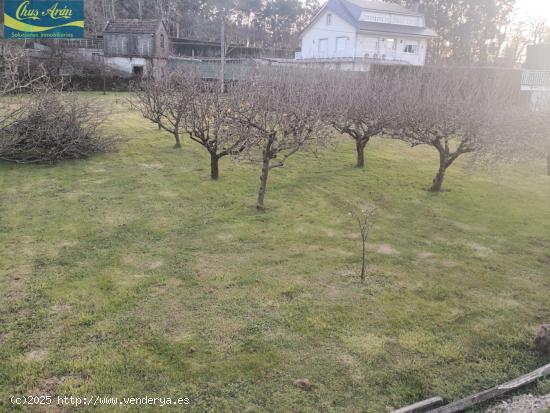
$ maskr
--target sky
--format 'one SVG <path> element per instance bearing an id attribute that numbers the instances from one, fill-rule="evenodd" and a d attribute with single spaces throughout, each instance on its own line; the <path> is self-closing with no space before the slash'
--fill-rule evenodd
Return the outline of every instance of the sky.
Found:
<path id="1" fill-rule="evenodd" d="M 550 25 L 550 0 L 517 0 L 515 13 L 515 17 L 516 21 L 527 20 L 533 18 L 538 20 L 542 19 L 546 20 Z"/>
<path id="2" fill-rule="evenodd" d="M 550 25 L 550 0 L 516 0 L 515 21 L 521 21 L 528 20 L 532 18 L 537 19 L 545 19 Z M 317 0 L 321 4 L 325 2 L 325 0 Z"/>

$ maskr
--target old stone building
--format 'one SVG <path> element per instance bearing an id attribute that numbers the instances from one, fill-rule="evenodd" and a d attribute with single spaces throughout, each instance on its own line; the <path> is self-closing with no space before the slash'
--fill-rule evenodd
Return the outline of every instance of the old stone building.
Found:
<path id="1" fill-rule="evenodd" d="M 167 64 L 170 53 L 170 39 L 164 23 L 160 20 L 121 19 L 108 22 L 104 32 L 104 53 L 105 65 L 130 76 L 151 75 L 157 77 L 161 75 Z"/>

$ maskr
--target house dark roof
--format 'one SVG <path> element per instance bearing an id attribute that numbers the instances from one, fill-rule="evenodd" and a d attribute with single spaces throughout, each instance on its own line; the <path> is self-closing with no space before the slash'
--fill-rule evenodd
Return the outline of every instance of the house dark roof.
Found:
<path id="1" fill-rule="evenodd" d="M 155 34 L 162 23 L 162 20 L 149 20 L 127 19 L 120 19 L 118 20 L 110 21 L 107 25 L 104 32 L 107 33 L 124 33 L 147 34 Z"/>
<path id="2" fill-rule="evenodd" d="M 424 16 L 420 13 L 409 10 L 397 4 L 380 1 L 362 0 L 329 0 L 326 4 L 319 12 L 316 17 L 320 16 L 325 9 L 329 10 L 348 22 L 358 30 L 367 32 L 388 33 L 427 37 L 437 37 L 437 33 L 431 29 L 424 27 L 402 25 L 361 21 L 360 16 L 365 11 L 371 11 L 405 15 L 412 16 Z M 316 20 L 315 17 L 312 22 Z"/>
<path id="3" fill-rule="evenodd" d="M 422 14 L 408 9 L 398 4 L 394 3 L 388 3 L 383 1 L 361 0 L 347 0 L 346 3 L 358 7 L 361 11 L 366 10 L 395 13 L 413 16 L 421 16 Z"/>

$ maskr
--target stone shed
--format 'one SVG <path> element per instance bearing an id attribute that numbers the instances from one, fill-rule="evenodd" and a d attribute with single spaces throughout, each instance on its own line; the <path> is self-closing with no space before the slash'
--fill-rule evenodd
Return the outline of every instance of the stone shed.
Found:
<path id="1" fill-rule="evenodd" d="M 151 20 L 121 19 L 108 22 L 104 32 L 104 59 L 107 66 L 129 76 L 151 75 L 155 77 L 161 76 L 163 71 L 167 64 L 170 53 L 170 39 L 165 25 L 162 20 Z"/>

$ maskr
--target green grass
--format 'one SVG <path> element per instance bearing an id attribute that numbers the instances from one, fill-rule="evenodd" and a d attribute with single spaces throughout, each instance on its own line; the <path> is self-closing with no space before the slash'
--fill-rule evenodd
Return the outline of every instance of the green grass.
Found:
<path id="1" fill-rule="evenodd" d="M 266 199 L 267 213 L 254 210 L 260 168 L 222 160 L 220 182 L 210 182 L 207 154 L 198 145 L 187 142 L 180 151 L 172 149 L 172 139 L 125 108 L 122 95 L 92 96 L 112 106 L 111 130 L 129 140 L 116 152 L 52 167 L 0 164 L 0 411 L 20 411 L 9 403 L 10 394 L 188 397 L 192 400 L 186 411 L 383 412 L 388 405 L 397 407 L 436 395 L 453 400 L 532 370 L 549 361 L 535 355 L 530 346 L 537 327 L 550 319 L 550 181 L 541 165 L 470 173 L 462 162 L 450 168 L 445 192 L 435 196 L 425 190 L 438 166 L 435 154 L 428 149 L 411 149 L 400 143 L 380 140 L 368 145 L 366 170 L 354 169 L 354 149 L 347 139 L 317 155 L 299 154 L 271 175 Z M 370 273 L 364 286 L 358 282 L 360 244 L 354 224 L 347 212 L 346 201 L 369 203 L 377 208 L 376 224 L 372 232 L 371 249 L 387 243 L 399 254 L 369 253 Z M 291 382 L 304 377 L 314 384 L 310 391 L 298 390 Z M 142 407 L 120 411 L 155 412 L 158 408 Z M 79 411 L 113 411 L 107 406 Z"/>

